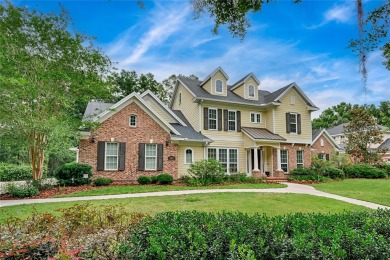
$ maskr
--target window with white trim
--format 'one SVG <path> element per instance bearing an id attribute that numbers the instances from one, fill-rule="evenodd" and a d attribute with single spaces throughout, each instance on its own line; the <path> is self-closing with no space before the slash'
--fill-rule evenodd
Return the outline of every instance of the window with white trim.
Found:
<path id="1" fill-rule="evenodd" d="M 145 170 L 156 170 L 157 168 L 157 145 L 155 144 L 145 144 Z"/>
<path id="2" fill-rule="evenodd" d="M 185 150 L 185 164 L 192 164 L 193 162 L 193 150 L 188 148 L 188 149 Z"/>
<path id="3" fill-rule="evenodd" d="M 209 126 L 209 130 L 217 130 L 217 109 L 209 108 L 208 110 L 209 116 L 208 114 Z"/>
<path id="4" fill-rule="evenodd" d="M 292 95 L 290 97 L 290 104 L 293 105 L 295 104 L 295 97 L 296 96 Z"/>
<path id="5" fill-rule="evenodd" d="M 117 170 L 118 168 L 118 150 L 119 146 L 118 143 L 112 143 L 108 142 L 106 143 L 105 160 L 105 170 Z"/>
<path id="6" fill-rule="evenodd" d="M 250 115 L 250 122 L 253 123 L 260 123 L 261 121 L 261 117 L 260 113 L 256 112 L 251 112 Z"/>
<path id="7" fill-rule="evenodd" d="M 297 114 L 291 113 L 290 114 L 289 119 L 290 129 L 290 133 L 298 133 L 297 120 Z"/>
<path id="8" fill-rule="evenodd" d="M 230 111 L 229 109 L 228 114 L 228 130 L 231 131 L 235 131 L 236 129 L 236 111 Z"/>
<path id="9" fill-rule="evenodd" d="M 255 89 L 253 85 L 249 85 L 248 88 L 248 96 L 251 97 L 255 97 Z"/>
<path id="10" fill-rule="evenodd" d="M 281 168 L 284 172 L 288 172 L 288 151 L 286 150 L 282 150 L 280 151 L 281 159 L 280 157 L 281 163 Z"/>
<path id="11" fill-rule="evenodd" d="M 136 127 L 137 125 L 137 116 L 135 115 L 130 115 L 129 118 L 129 126 L 132 127 Z"/>
<path id="12" fill-rule="evenodd" d="M 322 146 L 324 146 L 324 141 L 321 137 L 320 142 L 320 146 L 324 147 Z"/>
<path id="13" fill-rule="evenodd" d="M 208 159 L 212 158 L 217 160 L 220 161 L 223 166 L 228 174 L 238 172 L 238 150 L 234 148 L 208 148 Z"/>
<path id="14" fill-rule="evenodd" d="M 297 168 L 303 168 L 304 166 L 304 154 L 302 150 L 297 150 L 297 158 L 296 160 L 297 164 Z"/>
<path id="15" fill-rule="evenodd" d="M 217 93 L 223 93 L 223 84 L 222 80 L 217 79 L 215 82 L 215 89 Z"/>

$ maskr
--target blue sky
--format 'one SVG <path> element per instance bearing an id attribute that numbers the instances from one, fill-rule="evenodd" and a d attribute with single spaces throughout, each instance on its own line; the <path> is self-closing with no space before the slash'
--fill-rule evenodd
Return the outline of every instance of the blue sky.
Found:
<path id="1" fill-rule="evenodd" d="M 289 1 L 277 1 L 264 5 L 261 12 L 248 16 L 252 25 L 243 41 L 232 37 L 226 29 L 222 27 L 218 35 L 212 35 L 213 22 L 207 14 L 194 21 L 190 1 L 145 1 L 145 9 L 140 9 L 135 1 L 59 1 L 69 11 L 75 26 L 78 30 L 97 37 L 96 43 L 116 64 L 117 68 L 136 71 L 140 73 L 152 72 L 158 80 L 162 80 L 173 74 L 194 74 L 202 79 L 217 67 L 222 66 L 229 76 L 229 84 L 233 83 L 249 72 L 254 72 L 261 82 L 260 89 L 273 91 L 295 81 L 321 110 L 315 113 L 314 118 L 324 109 L 343 101 L 353 103 L 378 103 L 384 100 L 389 100 L 390 92 L 388 85 L 390 72 L 381 64 L 383 59 L 379 51 L 371 53 L 368 59 L 368 70 L 367 95 L 363 90 L 359 69 L 359 59 L 347 48 L 349 40 L 357 37 L 357 30 L 355 1 L 304 1 L 296 5 Z M 60 10 L 58 2 L 40 1 L 18 1 L 17 5 L 25 5 L 46 12 L 56 12 Z M 368 10 L 378 6 L 380 1 L 366 1 L 363 6 Z"/>

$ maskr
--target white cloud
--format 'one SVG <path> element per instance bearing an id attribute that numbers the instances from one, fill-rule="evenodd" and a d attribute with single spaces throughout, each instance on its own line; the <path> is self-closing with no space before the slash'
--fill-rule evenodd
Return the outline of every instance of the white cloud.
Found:
<path id="1" fill-rule="evenodd" d="M 324 13 L 322 22 L 310 26 L 306 26 L 307 29 L 316 29 L 321 27 L 331 22 L 342 23 L 350 23 L 355 13 L 355 9 L 353 5 L 354 1 L 346 1 L 345 3 L 341 4 L 335 5 Z"/>

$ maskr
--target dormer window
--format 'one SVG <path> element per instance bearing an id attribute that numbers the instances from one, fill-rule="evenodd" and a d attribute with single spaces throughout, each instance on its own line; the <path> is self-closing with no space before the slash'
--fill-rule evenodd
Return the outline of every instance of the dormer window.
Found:
<path id="1" fill-rule="evenodd" d="M 248 88 L 248 96 L 252 98 L 256 97 L 255 96 L 255 89 L 253 85 L 249 85 Z"/>
<path id="2" fill-rule="evenodd" d="M 216 93 L 223 93 L 223 84 L 222 80 L 217 79 L 215 82 L 216 88 Z"/>

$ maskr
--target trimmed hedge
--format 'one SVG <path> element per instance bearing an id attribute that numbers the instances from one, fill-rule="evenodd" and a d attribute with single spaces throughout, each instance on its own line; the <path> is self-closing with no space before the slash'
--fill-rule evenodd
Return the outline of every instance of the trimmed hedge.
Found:
<path id="1" fill-rule="evenodd" d="M 69 163 L 64 165 L 59 168 L 56 174 L 56 176 L 60 184 L 60 185 L 73 186 L 78 186 L 88 184 L 91 182 L 92 172 L 92 167 L 87 164 Z M 88 178 L 84 178 L 84 174 L 85 174 L 89 177 Z"/>
<path id="2" fill-rule="evenodd" d="M 106 186 L 110 185 L 113 181 L 112 179 L 108 178 L 104 178 L 100 177 L 102 178 L 98 178 L 94 180 L 93 179 L 93 184 L 96 186 Z"/>
<path id="3" fill-rule="evenodd" d="M 378 178 L 386 178 L 387 174 L 385 170 L 383 169 L 379 169 L 376 167 L 372 165 L 366 164 L 355 164 L 351 165 L 348 165 L 343 167 L 345 174 L 348 178 L 369 178 L 373 179 Z"/>
<path id="4" fill-rule="evenodd" d="M 21 198 L 30 197 L 34 196 L 39 195 L 39 190 L 38 188 L 31 185 L 26 185 L 20 186 L 10 185 L 9 187 L 8 185 L 7 191 L 12 197 Z"/>
<path id="5" fill-rule="evenodd" d="M 154 217 L 145 219 L 137 226 L 130 228 L 126 239 L 118 246 L 118 259 L 125 259 L 388 259 L 390 255 L 390 210 L 379 210 L 372 212 L 347 212 L 340 214 L 325 215 L 321 214 L 307 214 L 301 213 L 290 215 L 271 217 L 264 215 L 249 216 L 243 213 L 220 213 L 216 214 L 201 212 L 167 212 L 158 214 Z"/>
<path id="6" fill-rule="evenodd" d="M 158 174 L 156 178 L 158 183 L 163 185 L 167 185 L 172 184 L 173 180 L 173 176 L 169 174 Z"/>
<path id="7" fill-rule="evenodd" d="M 338 168 L 334 167 L 323 167 L 325 168 L 321 169 L 322 173 L 322 175 L 333 179 L 343 179 L 345 178 L 345 174 L 344 171 Z"/>
<path id="8" fill-rule="evenodd" d="M 148 176 L 140 176 L 137 180 L 138 183 L 142 185 L 146 185 L 152 183 L 152 178 Z M 156 180 L 157 182 L 157 179 Z"/>
<path id="9" fill-rule="evenodd" d="M 32 170 L 31 165 L 27 165 L 27 164 L 20 165 L 5 163 L 1 163 L 0 166 L 0 181 L 14 181 L 31 180 L 32 178 Z"/>

